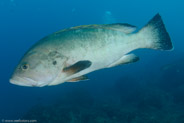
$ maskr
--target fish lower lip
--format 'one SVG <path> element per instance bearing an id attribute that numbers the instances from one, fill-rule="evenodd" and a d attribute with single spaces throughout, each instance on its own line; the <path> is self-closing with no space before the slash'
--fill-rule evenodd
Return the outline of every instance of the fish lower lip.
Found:
<path id="1" fill-rule="evenodd" d="M 37 85 L 36 81 L 33 80 L 29 78 L 25 77 L 21 78 L 23 77 L 19 77 L 17 76 L 15 77 L 14 77 L 10 79 L 10 83 L 17 85 L 24 86 L 37 86 Z"/>
<path id="2" fill-rule="evenodd" d="M 10 83 L 17 85 L 23 86 L 36 87 L 42 87 L 47 85 L 47 83 L 43 82 L 38 82 L 32 79 L 25 77 L 21 77 L 15 76 L 17 77 L 14 77 L 10 79 Z"/>
<path id="3" fill-rule="evenodd" d="M 31 82 L 31 85 L 29 86 L 35 87 L 39 86 L 37 82 L 35 80 L 25 77 L 22 78 L 24 79 Z"/>
<path id="4" fill-rule="evenodd" d="M 36 87 L 42 87 L 46 85 L 44 84 L 38 84 L 40 83 L 35 81 L 35 80 L 25 77 L 22 78 L 24 79 L 31 82 L 32 84 L 29 86 Z"/>
<path id="5" fill-rule="evenodd" d="M 12 78 L 8 81 L 10 81 L 10 83 L 15 84 L 15 82 Z"/>
<path id="6" fill-rule="evenodd" d="M 11 83 L 15 85 L 24 86 L 29 86 L 29 85 L 21 83 L 21 84 L 16 80 L 11 78 L 10 80 L 10 84 Z"/>
<path id="7" fill-rule="evenodd" d="M 22 78 L 28 81 L 32 82 L 36 84 L 36 82 L 32 79 L 25 77 Z"/>

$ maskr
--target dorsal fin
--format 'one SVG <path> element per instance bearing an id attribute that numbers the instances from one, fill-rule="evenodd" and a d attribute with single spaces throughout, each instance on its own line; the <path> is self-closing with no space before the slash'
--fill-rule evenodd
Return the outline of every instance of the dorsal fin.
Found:
<path id="1" fill-rule="evenodd" d="M 110 29 L 116 30 L 126 33 L 131 33 L 135 31 L 136 30 L 136 26 L 131 25 L 126 23 L 116 23 L 112 24 L 105 24 L 104 26 Z"/>
<path id="2" fill-rule="evenodd" d="M 134 32 L 136 30 L 136 26 L 131 25 L 126 23 L 115 23 L 111 24 L 97 24 L 85 25 L 77 26 L 66 29 L 61 30 L 57 32 L 54 33 L 56 34 L 62 32 L 68 31 L 71 30 L 83 29 L 90 28 L 94 28 L 109 29 L 119 31 L 124 32 L 122 33 L 126 33 L 128 34 Z"/>

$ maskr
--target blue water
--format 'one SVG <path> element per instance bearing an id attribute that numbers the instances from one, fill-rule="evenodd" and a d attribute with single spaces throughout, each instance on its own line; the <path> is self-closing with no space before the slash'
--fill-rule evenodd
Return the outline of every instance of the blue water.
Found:
<path id="1" fill-rule="evenodd" d="M 0 39 L 1 43 L 0 48 L 1 57 L 0 62 L 1 69 L 0 88 L 0 120 L 8 120 L 25 119 L 29 120 L 34 119 L 38 122 L 47 122 L 43 120 L 54 122 L 68 122 L 113 123 L 149 123 L 184 123 L 184 69 L 183 51 L 184 41 L 183 33 L 184 23 L 184 10 L 183 6 L 184 2 L 180 0 L 156 0 L 152 1 L 142 0 L 71 0 L 64 1 L 58 0 L 0 0 Z M 22 87 L 10 84 L 9 79 L 15 67 L 25 52 L 36 42 L 43 37 L 58 30 L 74 26 L 92 24 L 115 23 L 113 22 L 135 24 L 139 29 L 143 26 L 158 12 L 160 13 L 174 45 L 175 49 L 171 51 L 164 52 L 146 49 L 142 50 L 136 50 L 134 53 L 140 57 L 140 61 L 136 63 L 97 71 L 89 74 L 90 81 L 74 83 L 66 83 L 55 86 L 39 88 Z M 165 69 L 165 65 L 170 67 Z"/>

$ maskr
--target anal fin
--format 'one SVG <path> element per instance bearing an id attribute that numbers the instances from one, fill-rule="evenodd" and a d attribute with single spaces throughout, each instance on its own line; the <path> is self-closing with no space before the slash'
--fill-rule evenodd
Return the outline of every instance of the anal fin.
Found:
<path id="1" fill-rule="evenodd" d="M 84 81 L 89 80 L 88 77 L 83 75 L 84 76 L 80 76 L 67 81 L 68 82 L 73 82 Z"/>
<path id="2" fill-rule="evenodd" d="M 139 57 L 134 54 L 127 54 L 129 55 L 125 55 L 122 57 L 117 61 L 109 65 L 108 68 L 120 65 L 125 64 L 133 63 L 139 60 Z"/>

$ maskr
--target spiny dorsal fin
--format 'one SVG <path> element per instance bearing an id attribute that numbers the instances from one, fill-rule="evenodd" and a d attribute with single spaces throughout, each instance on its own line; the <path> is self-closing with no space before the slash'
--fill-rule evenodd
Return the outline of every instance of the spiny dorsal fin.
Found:
<path id="1" fill-rule="evenodd" d="M 67 81 L 68 82 L 73 82 L 84 81 L 89 80 L 88 77 L 83 75 L 84 76 L 80 76 Z"/>
<path id="2" fill-rule="evenodd" d="M 110 29 L 116 30 L 119 31 L 126 33 L 131 33 L 135 31 L 136 30 L 136 26 L 131 25 L 126 23 L 115 23 L 113 24 L 105 24 L 104 26 Z"/>
<path id="3" fill-rule="evenodd" d="M 91 66 L 92 62 L 91 64 L 91 61 L 86 60 L 84 61 L 80 61 L 68 67 L 65 67 L 63 70 L 63 72 L 67 73 L 68 75 L 72 75 L 81 71 L 85 69 L 86 69 Z"/>

